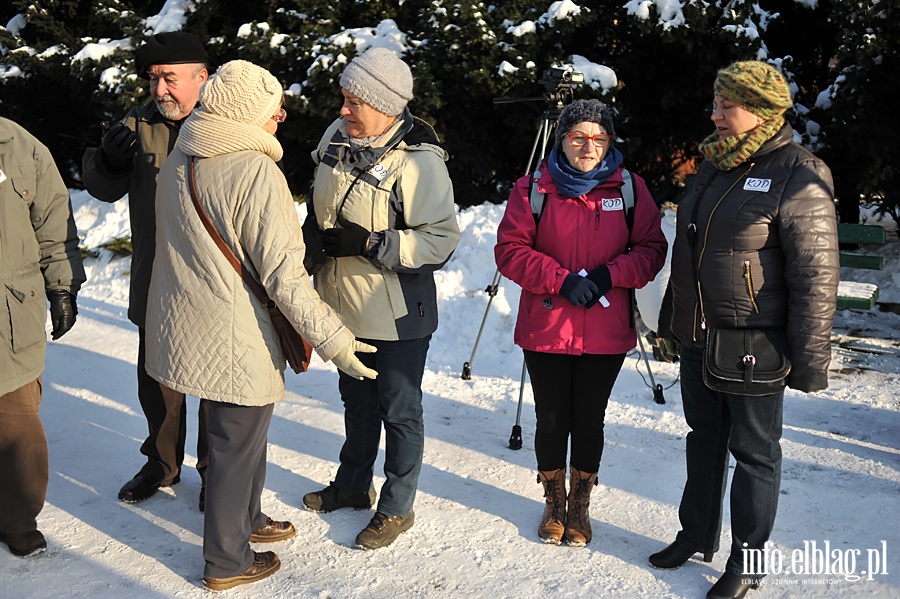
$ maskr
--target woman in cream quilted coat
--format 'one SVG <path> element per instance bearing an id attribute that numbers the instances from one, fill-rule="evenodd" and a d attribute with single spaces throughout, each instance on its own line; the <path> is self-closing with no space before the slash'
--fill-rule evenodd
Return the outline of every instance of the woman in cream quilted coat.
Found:
<path id="1" fill-rule="evenodd" d="M 277 164 L 283 149 L 273 134 L 286 117 L 281 84 L 268 71 L 243 60 L 224 64 L 201 89 L 199 106 L 181 128 L 176 149 L 169 155 L 160 172 L 157 193 L 157 244 L 147 313 L 148 373 L 169 388 L 209 400 L 209 455 L 203 549 L 205 562 L 204 587 L 220 590 L 266 578 L 281 566 L 274 552 L 254 552 L 248 543 L 279 541 L 296 534 L 292 523 L 274 521 L 261 511 L 260 498 L 265 479 L 266 437 L 275 402 L 283 398 L 285 358 L 266 309 L 240 278 L 203 225 L 191 197 L 190 180 L 193 175 L 198 200 L 226 244 L 323 360 L 330 360 L 349 376 L 375 378 L 376 372 L 363 366 L 353 352 L 375 350 L 359 342 L 312 288 L 303 264 L 305 247 L 288 186 Z"/>

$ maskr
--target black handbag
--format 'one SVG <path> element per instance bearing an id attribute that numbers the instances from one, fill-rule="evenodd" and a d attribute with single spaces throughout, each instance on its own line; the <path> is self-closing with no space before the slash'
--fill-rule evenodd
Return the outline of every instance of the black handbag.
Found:
<path id="1" fill-rule="evenodd" d="M 706 386 L 712 390 L 740 395 L 759 396 L 772 394 L 784 389 L 791 366 L 786 335 L 783 331 L 776 329 L 727 329 L 709 328 L 703 353 L 703 379 Z"/>

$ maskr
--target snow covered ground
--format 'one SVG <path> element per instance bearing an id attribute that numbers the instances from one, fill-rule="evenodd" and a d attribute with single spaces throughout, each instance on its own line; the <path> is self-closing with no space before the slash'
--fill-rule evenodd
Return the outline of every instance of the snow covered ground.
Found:
<path id="1" fill-rule="evenodd" d="M 665 405 L 654 404 L 636 353 L 629 356 L 616 385 L 608 412 L 606 449 L 591 509 L 594 539 L 585 549 L 543 545 L 535 534 L 543 503 L 532 450 L 534 419 L 530 390 L 526 388 L 522 418 L 524 448 L 515 452 L 506 446 L 516 415 L 522 360 L 511 339 L 518 293 L 512 282 L 504 281 L 489 313 L 469 382 L 460 378 L 462 363 L 469 360 L 487 301 L 484 291 L 494 273 L 492 248 L 502 206 L 479 206 L 460 213 L 463 238 L 459 249 L 438 279 L 442 322 L 432 344 L 424 384 L 427 441 L 413 528 L 387 549 L 367 553 L 352 547 L 356 533 L 370 520 L 371 512 L 345 510 L 323 516 L 302 509 L 301 496 L 328 483 L 334 475 L 343 429 L 335 368 L 317 361 L 306 375 L 287 374 L 288 396 L 276 406 L 269 437 L 269 466 L 263 507 L 275 519 L 291 519 L 298 529 L 297 537 L 273 546 L 283 561 L 282 570 L 267 580 L 228 591 L 232 597 L 375 598 L 416 597 L 546 597 L 701 598 L 721 572 L 727 555 L 721 551 L 710 565 L 693 560 L 676 571 L 658 571 L 647 565 L 647 556 L 672 540 L 678 529 L 677 508 L 684 479 L 684 425 L 676 365 L 651 362 L 656 381 L 665 387 Z M 140 504 L 126 505 L 115 498 L 119 487 L 139 469 L 146 426 L 136 398 L 135 369 L 137 333 L 126 317 L 129 261 L 104 252 L 87 262 L 89 281 L 79 297 L 79 319 L 71 333 L 48 346 L 42 413 L 50 448 L 50 487 L 39 525 L 50 545 L 45 555 L 23 561 L 0 549 L 0 598 L 87 597 L 202 597 L 202 514 L 197 511 L 199 476 L 186 467 L 181 483 Z M 772 574 L 748 597 L 900 597 L 900 535 L 897 512 L 900 489 L 900 315 L 877 311 L 839 314 L 836 320 L 830 389 L 810 395 L 786 392 L 783 485 L 770 562 Z M 72 192 L 80 234 L 89 248 L 129 231 L 125 202 L 105 206 L 82 192 Z M 888 245 L 874 250 L 887 258 L 884 272 L 846 272 L 856 280 L 879 283 L 882 302 L 900 304 L 900 243 L 891 225 Z M 189 446 L 196 437 L 196 398 L 189 398 Z M 727 502 L 722 547 L 728 547 L 730 531 Z"/>

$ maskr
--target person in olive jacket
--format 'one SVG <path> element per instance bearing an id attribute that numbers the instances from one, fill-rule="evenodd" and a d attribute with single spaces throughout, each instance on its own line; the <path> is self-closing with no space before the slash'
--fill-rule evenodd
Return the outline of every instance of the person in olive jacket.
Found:
<path id="1" fill-rule="evenodd" d="M 208 78 L 208 56 L 197 36 L 184 32 L 168 32 L 154 35 L 135 52 L 136 74 L 150 81 L 151 101 L 131 109 L 125 117 L 105 132 L 100 148 L 88 148 L 83 158 L 83 181 L 90 194 L 103 202 L 114 202 L 128 195 L 133 251 L 132 255 L 128 317 L 139 329 L 139 342 L 137 364 L 138 397 L 148 425 L 148 435 L 140 450 L 148 458 L 140 471 L 120 489 L 118 498 L 127 502 L 142 501 L 152 496 L 161 487 L 179 482 L 184 455 L 186 431 L 186 407 L 184 394 L 163 387 L 148 375 L 145 368 L 147 297 L 155 251 L 155 198 L 159 169 L 174 147 L 181 125 L 197 104 L 201 87 Z M 199 413 L 199 430 L 197 446 L 197 470 L 204 481 L 208 454 L 206 406 L 201 399 Z M 205 484 L 200 493 L 200 511 L 204 510 Z"/>
<path id="2" fill-rule="evenodd" d="M 759 584 L 760 572 L 744 572 L 744 550 L 762 550 L 773 529 L 780 488 L 783 391 L 754 397 L 713 391 L 703 382 L 703 345 L 707 329 L 775 329 L 785 331 L 792 368 L 785 382 L 794 390 L 809 392 L 825 389 L 831 354 L 830 341 L 839 275 L 837 228 L 831 172 L 825 164 L 797 143 L 783 113 L 792 106 L 791 92 L 782 74 L 763 61 L 738 62 L 720 71 L 715 82 L 712 118 L 717 130 L 700 144 L 703 160 L 693 187 L 679 205 L 670 282 L 672 300 L 660 313 L 660 335 L 681 342 L 681 385 L 685 418 L 691 430 L 686 439 L 687 478 L 679 511 L 681 530 L 672 544 L 649 558 L 652 566 L 665 569 L 678 567 L 699 551 L 707 562 L 718 549 L 730 451 L 736 461 L 731 494 L 732 544 L 725 571 L 706 597 L 741 597 Z"/>
<path id="3" fill-rule="evenodd" d="M 46 550 L 46 541 L 37 527 L 36 517 L 43 508 L 49 480 L 48 445 L 39 415 L 42 392 L 41 376 L 47 344 L 45 330 L 46 314 L 45 294 L 50 303 L 53 340 L 58 339 L 73 326 L 77 315 L 76 294 L 86 279 L 68 192 L 48 149 L 22 127 L 0 117 L 0 287 L 5 298 L 0 303 L 0 537 L 14 554 L 23 558 Z"/>
<path id="4" fill-rule="evenodd" d="M 339 117 L 326 130 L 312 156 L 317 166 L 307 219 L 304 224 L 304 240 L 309 246 L 306 269 L 315 274 L 315 290 L 358 338 L 379 349 L 377 353 L 361 356 L 363 363 L 379 372 L 378 380 L 359 380 L 341 373 L 338 387 L 343 401 L 346 437 L 334 481 L 323 489 L 305 494 L 303 502 L 307 509 L 324 513 L 347 507 L 367 509 L 375 503 L 373 475 L 382 428 L 385 437 L 384 482 L 374 517 L 356 537 L 356 545 L 369 550 L 388 546 L 415 523 L 414 505 L 425 445 L 422 381 L 431 337 L 438 325 L 438 305 L 434 273 L 445 265 L 460 239 L 451 180 L 444 161 L 450 159 L 430 125 L 412 115 L 407 104 L 413 97 L 413 77 L 410 67 L 390 49 L 374 47 L 355 57 L 343 70 L 340 81 L 343 102 Z"/>

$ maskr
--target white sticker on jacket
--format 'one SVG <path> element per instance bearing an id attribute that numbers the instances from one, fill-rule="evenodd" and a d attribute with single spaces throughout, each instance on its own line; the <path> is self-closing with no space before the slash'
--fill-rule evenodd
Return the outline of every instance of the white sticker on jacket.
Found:
<path id="1" fill-rule="evenodd" d="M 384 180 L 388 176 L 388 172 L 386 168 L 380 163 L 376 163 L 370 168 L 370 172 L 374 177 L 380 181 Z"/>
<path id="2" fill-rule="evenodd" d="M 771 179 L 748 178 L 745 182 L 743 188 L 745 190 L 765 193 L 769 191 L 771 184 Z"/>
<path id="3" fill-rule="evenodd" d="M 608 199 L 602 199 L 602 211 L 620 211 L 624 209 L 624 203 L 622 198 L 612 198 Z"/>
<path id="4" fill-rule="evenodd" d="M 7 176 L 2 172 L 4 171 L 0 170 L 0 183 L 4 182 L 7 178 Z"/>

